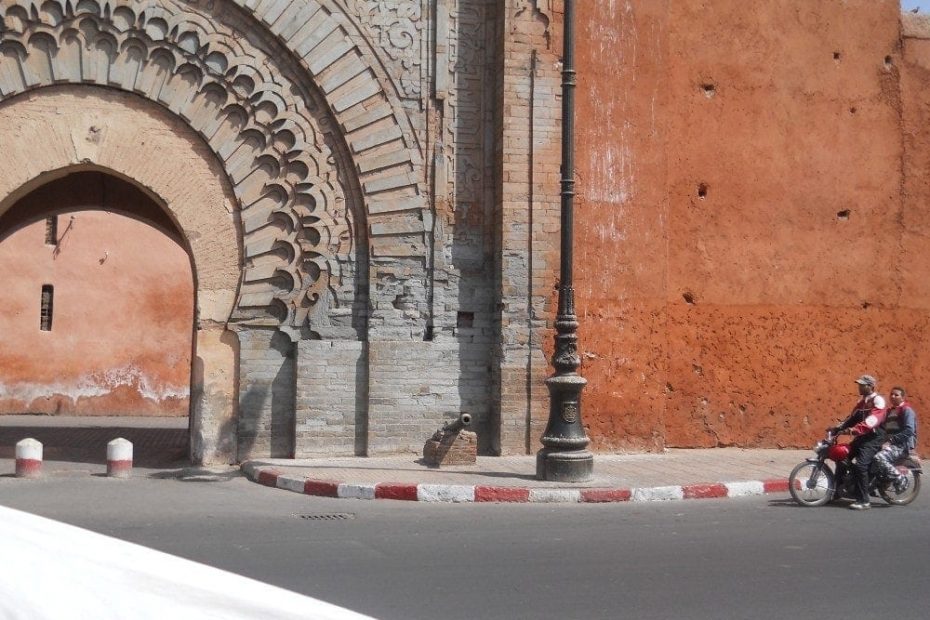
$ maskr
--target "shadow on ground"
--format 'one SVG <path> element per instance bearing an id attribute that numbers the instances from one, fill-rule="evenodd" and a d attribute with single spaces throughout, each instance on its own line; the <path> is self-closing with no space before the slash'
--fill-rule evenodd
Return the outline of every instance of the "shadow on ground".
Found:
<path id="1" fill-rule="evenodd" d="M 20 426 L 0 426 L 0 458 L 15 458 L 15 444 L 24 438 L 34 438 L 43 444 L 43 459 L 76 463 L 105 464 L 107 443 L 120 436 L 133 444 L 133 460 L 135 466 L 152 468 L 183 467 L 188 464 L 189 433 L 187 429 L 121 427 L 63 427 L 33 426 L 26 424 Z"/>

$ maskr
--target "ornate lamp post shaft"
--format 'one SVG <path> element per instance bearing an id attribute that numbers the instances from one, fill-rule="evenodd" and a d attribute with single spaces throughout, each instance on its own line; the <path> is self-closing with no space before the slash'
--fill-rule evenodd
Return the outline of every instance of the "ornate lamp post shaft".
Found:
<path id="1" fill-rule="evenodd" d="M 574 58 L 574 0 L 564 0 L 564 40 L 562 82 L 562 127 L 560 277 L 558 312 L 556 320 L 555 352 L 552 361 L 556 373 L 546 380 L 550 393 L 550 407 L 548 423 L 541 441 L 544 447 L 537 453 L 537 478 L 545 480 L 576 482 L 590 480 L 593 474 L 593 455 L 585 449 L 589 443 L 581 419 L 580 395 L 587 381 L 577 373 L 580 363 L 577 347 L 577 334 L 578 322 L 575 314 L 572 272 L 574 171 L 573 162 L 574 136 L 574 97 L 575 81 Z"/>

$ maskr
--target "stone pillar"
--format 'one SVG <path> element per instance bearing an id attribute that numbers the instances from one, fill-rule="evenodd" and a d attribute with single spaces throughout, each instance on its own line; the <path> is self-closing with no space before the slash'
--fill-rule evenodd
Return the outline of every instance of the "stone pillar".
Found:
<path id="1" fill-rule="evenodd" d="M 501 182 L 496 215 L 498 238 L 497 288 L 500 330 L 494 368 L 499 446 L 494 446 L 503 454 L 525 454 L 536 451 L 547 420 L 548 396 L 544 383 L 549 370 L 542 343 L 551 336 L 550 327 L 555 314 L 553 288 L 558 276 L 560 193 L 559 179 L 561 110 L 552 103 L 560 98 L 559 49 L 557 15 L 546 8 L 548 4 L 506 0 L 501 13 L 504 30 L 499 100 L 506 102 L 507 113 L 500 119 L 500 152 Z"/>
<path id="2" fill-rule="evenodd" d="M 238 447 L 238 459 L 242 461 L 252 458 L 290 458 L 294 456 L 295 403 L 296 399 L 296 355 L 297 345 L 284 333 L 276 329 L 244 328 L 238 333 L 240 341 Z"/>
<path id="3" fill-rule="evenodd" d="M 198 329 L 195 334 L 196 348 L 192 366 L 191 391 L 191 461 L 195 464 L 230 464 L 236 462 L 236 360 L 238 352 L 238 340 L 235 333 L 220 327 Z"/>

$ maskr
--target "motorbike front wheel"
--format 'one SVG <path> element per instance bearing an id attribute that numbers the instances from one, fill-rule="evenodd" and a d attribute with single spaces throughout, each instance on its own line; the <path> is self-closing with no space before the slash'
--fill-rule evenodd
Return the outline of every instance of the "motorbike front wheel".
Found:
<path id="1" fill-rule="evenodd" d="M 789 476 L 789 491 L 793 499 L 802 506 L 813 507 L 824 505 L 831 499 L 834 493 L 834 475 L 832 471 L 825 463 L 804 461 L 793 468 Z"/>
<path id="2" fill-rule="evenodd" d="M 908 485 L 906 490 L 900 494 L 896 492 L 891 483 L 881 485 L 879 488 L 879 493 L 886 502 L 893 505 L 906 505 L 914 501 L 919 493 L 920 488 L 921 476 L 920 472 L 903 466 L 898 466 L 897 469 L 902 473 L 906 475 L 908 479 Z"/>

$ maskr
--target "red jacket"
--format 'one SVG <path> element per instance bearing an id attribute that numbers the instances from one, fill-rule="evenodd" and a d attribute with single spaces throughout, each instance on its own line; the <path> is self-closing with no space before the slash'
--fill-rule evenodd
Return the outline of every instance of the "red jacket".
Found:
<path id="1" fill-rule="evenodd" d="M 840 425 L 840 429 L 850 428 L 853 435 L 858 436 L 873 432 L 878 426 L 882 424 L 887 414 L 887 410 L 884 398 L 874 391 L 873 393 L 860 399 L 848 418 Z"/>

